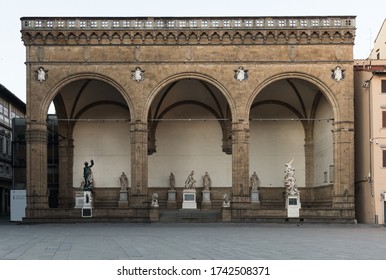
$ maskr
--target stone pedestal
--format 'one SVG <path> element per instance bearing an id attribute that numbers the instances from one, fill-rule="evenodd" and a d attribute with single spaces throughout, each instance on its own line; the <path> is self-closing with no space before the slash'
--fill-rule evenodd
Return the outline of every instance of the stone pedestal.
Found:
<path id="1" fill-rule="evenodd" d="M 299 211 L 301 207 L 300 198 L 300 194 L 287 194 L 286 197 L 286 201 L 287 217 L 290 218 L 296 218 L 300 217 Z"/>
<path id="2" fill-rule="evenodd" d="M 222 222 L 231 222 L 232 218 L 231 212 L 231 208 L 229 207 L 223 207 L 222 210 Z"/>
<path id="3" fill-rule="evenodd" d="M 168 193 L 167 208 L 170 209 L 175 209 L 177 208 L 176 195 L 176 190 L 169 190 Z"/>
<path id="4" fill-rule="evenodd" d="M 251 193 L 251 203 L 256 204 L 260 204 L 259 195 L 259 191 L 257 190 L 252 190 Z"/>
<path id="5" fill-rule="evenodd" d="M 74 208 L 78 208 L 81 209 L 84 205 L 84 196 L 83 191 L 77 191 L 75 194 L 75 204 Z"/>
<path id="6" fill-rule="evenodd" d="M 151 208 L 150 211 L 150 222 L 159 222 L 159 208 L 157 207 L 153 207 L 155 208 Z"/>
<path id="7" fill-rule="evenodd" d="M 118 208 L 128 208 L 128 192 L 126 191 L 120 191 L 118 204 Z"/>
<path id="8" fill-rule="evenodd" d="M 83 217 L 87 218 L 92 217 L 92 192 L 90 191 L 84 191 L 83 194 L 84 200 L 84 204 L 82 208 L 82 217 Z"/>
<path id="9" fill-rule="evenodd" d="M 196 190 L 194 189 L 185 189 L 183 192 L 183 198 L 182 209 L 197 209 L 196 196 Z"/>
<path id="10" fill-rule="evenodd" d="M 208 190 L 203 190 L 202 193 L 202 203 L 201 208 L 204 209 L 211 209 L 211 208 L 210 191 Z"/>

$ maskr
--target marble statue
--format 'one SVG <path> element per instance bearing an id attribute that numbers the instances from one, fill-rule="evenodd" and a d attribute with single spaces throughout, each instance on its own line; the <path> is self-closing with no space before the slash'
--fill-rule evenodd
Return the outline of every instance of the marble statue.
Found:
<path id="1" fill-rule="evenodd" d="M 169 178 L 170 189 L 173 190 L 174 190 L 175 186 L 175 177 L 173 173 L 171 171 Z"/>
<path id="2" fill-rule="evenodd" d="M 195 186 L 196 182 L 193 177 L 194 173 L 194 171 L 191 171 L 190 175 L 188 177 L 185 182 L 185 189 L 195 189 Z"/>
<path id="3" fill-rule="evenodd" d="M 86 191 L 92 191 L 94 186 L 92 170 L 91 169 L 92 166 L 93 168 L 94 162 L 95 161 L 91 160 L 91 164 L 89 167 L 88 161 L 84 162 L 83 175 L 84 180 L 83 185 L 83 190 Z"/>
<path id="4" fill-rule="evenodd" d="M 120 177 L 119 177 L 121 189 L 121 191 L 127 191 L 128 187 L 128 179 L 125 173 L 123 171 Z"/>
<path id="5" fill-rule="evenodd" d="M 151 206 L 154 207 L 159 207 L 158 199 L 158 195 L 157 193 L 153 193 L 152 198 Z"/>
<path id="6" fill-rule="evenodd" d="M 252 176 L 250 178 L 250 183 L 252 191 L 254 191 L 258 190 L 259 184 L 259 179 L 256 173 L 257 172 L 253 172 Z"/>
<path id="7" fill-rule="evenodd" d="M 211 185 L 211 179 L 208 173 L 209 172 L 205 172 L 205 175 L 201 178 L 203 178 L 203 186 L 204 190 L 209 190 L 209 189 Z"/>
<path id="8" fill-rule="evenodd" d="M 295 177 L 294 178 L 295 170 L 291 165 L 293 161 L 293 160 L 290 162 L 285 164 L 286 168 L 285 172 L 286 174 L 284 179 L 287 193 L 292 195 L 297 194 L 299 194 L 299 191 L 297 187 Z"/>
<path id="9" fill-rule="evenodd" d="M 230 207 L 230 200 L 228 194 L 224 193 L 223 196 L 223 202 L 222 207 L 226 207 L 224 208 Z"/>

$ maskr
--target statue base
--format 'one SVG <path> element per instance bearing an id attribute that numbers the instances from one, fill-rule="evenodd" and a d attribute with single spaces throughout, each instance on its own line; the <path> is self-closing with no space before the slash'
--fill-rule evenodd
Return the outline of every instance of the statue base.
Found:
<path id="1" fill-rule="evenodd" d="M 128 208 L 129 204 L 128 203 L 128 195 L 127 191 L 120 191 L 118 204 L 118 208 Z"/>
<path id="2" fill-rule="evenodd" d="M 202 203 L 201 208 L 204 209 L 211 209 L 211 208 L 210 191 L 208 190 L 203 190 L 202 193 Z"/>
<path id="3" fill-rule="evenodd" d="M 196 196 L 196 190 L 194 189 L 185 189 L 183 192 L 183 198 L 182 209 L 197 209 Z"/>
<path id="4" fill-rule="evenodd" d="M 232 220 L 231 209 L 228 207 L 224 207 L 226 208 L 222 208 L 222 222 L 231 222 Z"/>
<path id="5" fill-rule="evenodd" d="M 82 217 L 87 218 L 93 217 L 92 216 L 92 192 L 90 191 L 84 191 L 83 194 L 84 200 L 84 204 L 82 208 Z"/>
<path id="6" fill-rule="evenodd" d="M 300 211 L 299 211 L 301 207 L 300 198 L 300 194 L 287 194 L 286 197 L 286 201 L 287 217 L 290 218 L 296 218 L 300 217 Z"/>
<path id="7" fill-rule="evenodd" d="M 169 190 L 168 193 L 167 208 L 170 209 L 175 209 L 177 208 L 176 195 L 176 190 Z"/>
<path id="8" fill-rule="evenodd" d="M 83 207 L 84 203 L 84 196 L 83 191 L 77 191 L 75 194 L 75 204 L 74 208 L 82 209 L 81 208 Z"/>

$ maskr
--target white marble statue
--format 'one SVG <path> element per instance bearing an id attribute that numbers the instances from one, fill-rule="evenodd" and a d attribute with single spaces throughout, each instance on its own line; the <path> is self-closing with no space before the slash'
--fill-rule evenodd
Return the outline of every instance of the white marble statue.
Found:
<path id="1" fill-rule="evenodd" d="M 250 183 L 252 191 L 257 191 L 259 186 L 259 178 L 256 173 L 257 172 L 253 172 L 252 176 L 250 178 Z"/>
<path id="2" fill-rule="evenodd" d="M 209 172 L 205 172 L 205 175 L 201 178 L 203 178 L 203 189 L 205 190 L 209 190 L 209 189 L 211 185 L 211 179 L 208 173 Z"/>
<path id="3" fill-rule="evenodd" d="M 193 177 L 194 173 L 194 171 L 191 171 L 190 175 L 188 177 L 185 182 L 185 189 L 195 189 L 195 186 L 196 182 Z"/>
<path id="4" fill-rule="evenodd" d="M 222 207 L 226 208 L 230 207 L 230 200 L 228 194 L 224 193 L 223 196 L 223 202 Z"/>
<path id="5" fill-rule="evenodd" d="M 119 176 L 120 181 L 121 191 L 127 191 L 128 187 L 128 179 L 125 173 L 123 171 L 120 177 Z"/>
<path id="6" fill-rule="evenodd" d="M 295 170 L 291 165 L 293 161 L 293 160 L 290 162 L 285 164 L 286 168 L 285 172 L 286 174 L 284 179 L 287 193 L 292 195 L 297 194 L 299 194 L 299 191 L 297 187 L 295 177 L 294 178 Z"/>
<path id="7" fill-rule="evenodd" d="M 158 195 L 157 193 L 153 193 L 152 198 L 151 206 L 154 207 L 159 207 L 158 199 Z"/>
<path id="8" fill-rule="evenodd" d="M 171 171 L 169 178 L 170 189 L 173 190 L 175 189 L 175 177 L 173 173 Z"/>

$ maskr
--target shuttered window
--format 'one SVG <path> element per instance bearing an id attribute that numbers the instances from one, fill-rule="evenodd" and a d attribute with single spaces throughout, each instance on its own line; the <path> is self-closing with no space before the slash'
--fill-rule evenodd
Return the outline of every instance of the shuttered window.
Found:
<path id="1" fill-rule="evenodd" d="M 381 80 L 381 91 L 382 93 L 386 93 L 386 80 Z"/>
<path id="2" fill-rule="evenodd" d="M 383 167 L 386 167 L 386 150 L 382 150 L 383 156 Z"/>
<path id="3" fill-rule="evenodd" d="M 382 111 L 382 127 L 385 128 L 386 128 L 386 111 Z"/>

